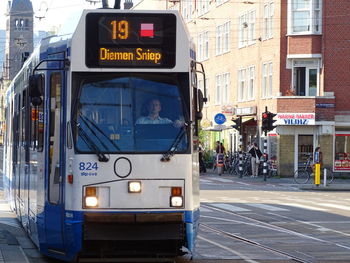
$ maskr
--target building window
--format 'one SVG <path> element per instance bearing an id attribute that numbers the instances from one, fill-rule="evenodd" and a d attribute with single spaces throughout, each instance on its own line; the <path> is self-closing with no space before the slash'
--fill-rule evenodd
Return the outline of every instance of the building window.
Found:
<path id="1" fill-rule="evenodd" d="M 224 3 L 230 1 L 228 0 L 216 0 L 216 6 L 222 5 Z"/>
<path id="2" fill-rule="evenodd" d="M 182 5 L 181 6 L 182 10 L 181 11 L 182 16 L 187 23 L 189 21 L 192 20 L 193 6 L 193 2 L 191 1 L 184 1 Z"/>
<path id="3" fill-rule="evenodd" d="M 216 104 L 220 104 L 221 102 L 221 95 L 222 91 L 221 82 L 221 78 L 222 76 L 220 75 L 218 75 L 217 74 L 215 83 L 216 87 Z"/>
<path id="4" fill-rule="evenodd" d="M 264 5 L 264 24 L 263 35 L 263 39 L 268 39 L 273 37 L 273 25 L 274 7 L 274 3 L 269 3 Z"/>
<path id="5" fill-rule="evenodd" d="M 273 73 L 273 69 L 272 62 L 267 62 L 269 63 L 264 63 L 262 67 L 262 97 L 264 98 L 273 96 L 272 95 L 272 87 Z"/>
<path id="6" fill-rule="evenodd" d="M 248 90 L 247 99 L 254 99 L 255 81 L 255 67 L 253 66 L 248 68 Z"/>
<path id="7" fill-rule="evenodd" d="M 222 79 L 223 95 L 223 101 L 224 103 L 228 103 L 230 100 L 229 96 L 230 86 L 230 73 L 225 73 L 222 75 Z"/>
<path id="8" fill-rule="evenodd" d="M 319 64 L 319 60 L 293 60 L 293 91 L 295 95 L 300 96 L 317 96 L 319 93 L 319 71 L 320 73 Z"/>
<path id="9" fill-rule="evenodd" d="M 290 25 L 288 26 L 289 34 L 308 34 L 321 33 L 321 11 L 322 7 L 321 4 L 321 0 L 290 0 L 289 3 L 289 21 Z"/>
<path id="10" fill-rule="evenodd" d="M 249 19 L 248 28 L 248 44 L 254 44 L 256 40 L 255 33 L 255 27 L 256 13 L 254 9 L 253 11 L 249 12 L 248 15 Z"/>
<path id="11" fill-rule="evenodd" d="M 255 43 L 256 42 L 255 33 L 255 29 L 256 11 L 252 10 L 242 15 L 238 18 L 238 48 L 241 48 Z"/>
<path id="12" fill-rule="evenodd" d="M 337 171 L 345 171 L 349 172 L 350 170 L 350 132 L 337 132 L 336 130 L 335 139 L 335 143 L 334 170 Z"/>
<path id="13" fill-rule="evenodd" d="M 246 69 L 242 69 L 238 71 L 238 91 L 237 98 L 238 96 L 238 101 L 243 101 L 245 98 L 245 77 Z"/>
<path id="14" fill-rule="evenodd" d="M 203 34 L 199 34 L 198 37 L 197 49 L 197 53 L 198 61 L 202 61 L 203 59 Z"/>
<path id="15" fill-rule="evenodd" d="M 207 0 L 199 0 L 198 3 L 198 14 L 201 15 L 207 13 L 209 10 L 209 1 Z"/>
<path id="16" fill-rule="evenodd" d="M 221 104 L 226 103 L 230 101 L 229 97 L 230 97 L 229 93 L 230 89 L 230 73 L 222 73 L 224 74 L 216 75 L 216 104 Z"/>
<path id="17" fill-rule="evenodd" d="M 229 21 L 225 23 L 216 27 L 216 55 L 220 55 L 229 51 L 230 43 L 230 23 Z"/>

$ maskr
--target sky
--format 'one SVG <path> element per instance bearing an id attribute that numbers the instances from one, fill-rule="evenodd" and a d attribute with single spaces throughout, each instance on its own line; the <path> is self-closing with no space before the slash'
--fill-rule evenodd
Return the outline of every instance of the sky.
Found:
<path id="1" fill-rule="evenodd" d="M 91 4 L 86 0 L 31 0 L 32 4 L 33 4 L 34 14 L 35 17 L 42 17 L 41 19 L 37 18 L 34 18 L 34 30 L 37 31 L 41 30 L 48 31 L 52 30 L 52 28 L 64 24 L 65 21 L 69 20 L 70 17 L 75 16 L 80 14 L 81 10 L 86 9 L 100 8 L 102 5 L 101 0 L 88 0 L 91 1 L 100 1 L 95 4 Z M 6 19 L 5 12 L 6 14 L 8 0 L 0 0 L 0 29 L 6 29 Z M 114 6 L 114 0 L 109 0 L 110 6 Z M 121 8 L 123 8 L 123 2 L 125 1 L 121 0 Z M 140 0 L 133 0 L 134 4 Z"/>

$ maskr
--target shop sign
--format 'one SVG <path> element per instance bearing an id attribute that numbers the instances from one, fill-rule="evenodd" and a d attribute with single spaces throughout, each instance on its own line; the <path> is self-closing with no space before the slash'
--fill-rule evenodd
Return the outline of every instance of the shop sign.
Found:
<path id="1" fill-rule="evenodd" d="M 244 115 L 242 116 L 247 115 L 255 115 L 256 113 L 256 106 L 252 106 L 254 107 L 250 107 L 236 108 L 235 111 L 235 115 L 239 116 Z"/>
<path id="2" fill-rule="evenodd" d="M 315 113 L 278 113 L 276 117 L 276 125 L 315 125 Z"/>
<path id="3" fill-rule="evenodd" d="M 226 104 L 228 105 L 223 105 L 221 108 L 221 113 L 232 115 L 234 115 L 234 107 L 232 105 Z"/>

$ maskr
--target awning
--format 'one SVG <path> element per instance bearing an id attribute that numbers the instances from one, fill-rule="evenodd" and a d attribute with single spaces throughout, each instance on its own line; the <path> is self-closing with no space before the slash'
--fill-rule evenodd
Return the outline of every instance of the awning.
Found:
<path id="1" fill-rule="evenodd" d="M 249 116 L 242 116 L 242 123 L 244 123 L 248 122 L 255 119 L 253 118 L 255 117 Z"/>
<path id="2" fill-rule="evenodd" d="M 220 131 L 224 130 L 231 129 L 233 128 L 231 126 L 221 125 L 213 125 L 215 126 L 206 127 L 208 128 L 203 128 L 204 131 Z"/>

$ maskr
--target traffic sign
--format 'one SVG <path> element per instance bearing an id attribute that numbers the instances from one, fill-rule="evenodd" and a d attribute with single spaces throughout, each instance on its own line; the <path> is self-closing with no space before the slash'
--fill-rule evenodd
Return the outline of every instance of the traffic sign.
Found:
<path id="1" fill-rule="evenodd" d="M 215 123 L 221 125 L 225 123 L 226 122 L 226 118 L 224 114 L 220 113 L 219 113 L 215 115 L 214 119 Z"/>

